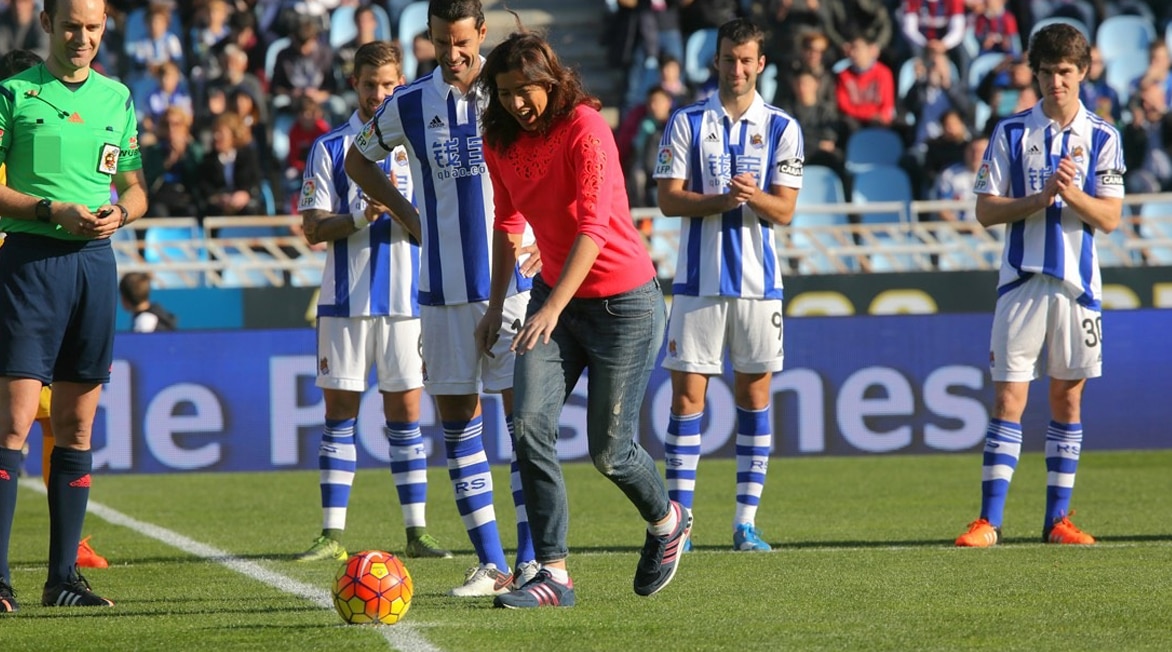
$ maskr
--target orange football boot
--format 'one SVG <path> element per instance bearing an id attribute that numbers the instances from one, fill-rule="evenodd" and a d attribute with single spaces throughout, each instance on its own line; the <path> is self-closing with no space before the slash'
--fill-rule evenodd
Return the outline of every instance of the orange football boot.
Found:
<path id="1" fill-rule="evenodd" d="M 101 569 L 108 568 L 109 564 L 107 559 L 100 555 L 90 546 L 88 542 L 91 537 L 87 536 L 79 542 L 77 557 L 77 566 L 87 568 L 96 568 Z"/>
<path id="2" fill-rule="evenodd" d="M 1070 521 L 1069 516 L 1064 516 L 1054 522 L 1048 531 L 1044 532 L 1043 539 L 1045 543 L 1081 545 L 1091 545 L 1095 543 L 1094 537 L 1082 531 Z"/>
<path id="3" fill-rule="evenodd" d="M 1000 528 L 992 525 L 988 520 L 981 518 L 969 524 L 967 531 L 956 539 L 955 545 L 959 547 L 989 547 L 998 543 L 1000 538 Z"/>

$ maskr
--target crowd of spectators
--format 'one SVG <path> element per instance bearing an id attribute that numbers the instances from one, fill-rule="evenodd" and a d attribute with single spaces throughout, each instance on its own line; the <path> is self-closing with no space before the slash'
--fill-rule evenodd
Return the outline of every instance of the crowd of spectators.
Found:
<path id="1" fill-rule="evenodd" d="M 390 34 L 408 0 L 215 0 L 108 0 L 107 32 L 94 68 L 124 82 L 131 90 L 140 123 L 140 140 L 150 192 L 149 216 L 190 216 L 285 213 L 292 202 L 281 202 L 298 188 L 308 146 L 316 136 L 348 117 L 356 101 L 348 83 L 354 52 L 362 44 L 376 39 L 379 19 Z M 0 0 L 0 52 L 22 47 L 47 57 L 48 40 L 40 25 L 41 0 Z M 335 48 L 328 42 L 332 19 L 340 7 L 348 7 L 345 20 L 353 24 L 353 38 Z M 434 56 L 425 43 L 410 43 L 422 70 L 434 65 Z M 275 125 L 282 130 L 279 140 L 274 138 Z"/>
<path id="2" fill-rule="evenodd" d="M 1093 37 L 1098 24 L 1117 14 L 1143 15 L 1157 30 L 1147 55 L 1148 65 L 1120 90 L 1097 48 L 1082 92 L 1085 105 L 1117 124 L 1124 136 L 1129 192 L 1172 190 L 1172 79 L 1169 53 L 1163 37 L 1172 7 L 1134 0 L 596 0 L 610 9 L 602 37 L 610 66 L 626 73 L 618 88 L 589 90 L 619 100 L 617 135 L 633 206 L 655 205 L 651 174 L 662 129 L 672 109 L 714 93 L 715 81 L 690 80 L 684 69 L 688 36 L 740 16 L 752 17 L 769 30 L 765 57 L 774 68 L 766 100 L 794 115 L 805 130 L 807 165 L 824 165 L 838 172 L 849 195 L 852 179 L 844 162 L 851 133 L 868 126 L 896 131 L 907 149 L 900 166 L 907 170 L 916 198 L 957 197 L 971 144 L 988 134 L 999 118 L 1031 106 L 1039 98 L 1023 50 L 1034 24 L 1054 16 L 1079 20 Z M 103 73 L 122 79 L 132 90 L 139 116 L 152 216 L 291 212 L 308 143 L 351 113 L 355 97 L 348 83 L 354 50 L 381 33 L 398 34 L 398 17 L 411 0 L 109 0 L 107 33 L 96 66 Z M 0 51 L 25 47 L 46 56 L 47 40 L 39 24 L 40 0 L 0 0 Z M 419 64 L 412 77 L 435 68 L 434 50 L 422 32 L 403 45 Z M 332 48 L 329 28 L 339 19 L 353 24 L 351 39 Z M 1004 58 L 971 76 L 970 69 L 989 52 Z"/>
<path id="3" fill-rule="evenodd" d="M 970 198 L 976 156 L 999 119 L 1033 106 L 1040 98 L 1024 52 L 1031 29 L 1044 19 L 1065 18 L 1083 25 L 1093 45 L 1099 24 L 1116 15 L 1137 15 L 1150 22 L 1156 36 L 1149 45 L 1147 70 L 1123 71 L 1123 82 L 1111 79 L 1099 48 L 1095 48 L 1082 95 L 1085 106 L 1115 123 L 1124 136 L 1128 192 L 1172 192 L 1172 120 L 1167 109 L 1172 100 L 1172 66 L 1164 36 L 1172 11 L 1166 3 L 1131 0 L 619 0 L 605 34 L 611 65 L 627 70 L 617 136 L 628 173 L 633 206 L 654 206 L 655 192 L 647 171 L 655 159 L 646 150 L 665 96 L 656 63 L 677 62 L 676 42 L 687 44 L 691 34 L 739 15 L 753 18 L 770 30 L 765 57 L 776 73 L 765 100 L 791 113 L 803 127 L 807 165 L 822 165 L 837 171 L 849 198 L 852 178 L 845 160 L 850 135 L 865 127 L 896 131 L 906 150 L 898 165 L 907 173 L 915 199 Z M 714 83 L 690 83 L 687 93 L 671 92 L 674 108 L 713 93 Z M 944 214 L 945 219 L 964 219 L 967 215 Z"/>

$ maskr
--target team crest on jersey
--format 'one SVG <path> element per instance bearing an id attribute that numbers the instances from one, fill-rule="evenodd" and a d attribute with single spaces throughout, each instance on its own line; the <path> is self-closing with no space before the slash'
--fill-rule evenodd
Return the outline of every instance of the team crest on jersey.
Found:
<path id="1" fill-rule="evenodd" d="M 405 151 L 401 149 L 395 152 L 395 157 L 394 159 L 396 164 L 403 165 L 407 163 L 408 159 L 407 155 Z"/>
<path id="2" fill-rule="evenodd" d="M 989 169 L 989 164 L 986 162 L 982 162 L 975 177 L 973 191 L 978 192 L 987 191 L 989 188 L 989 178 L 990 174 Z"/>
<path id="3" fill-rule="evenodd" d="M 367 123 L 355 139 L 355 143 L 360 148 L 366 148 L 373 137 L 375 133 L 375 124 L 373 120 Z"/>
<path id="4" fill-rule="evenodd" d="M 131 136 L 128 142 L 128 150 L 134 150 L 138 149 L 138 140 L 137 136 Z"/>
<path id="5" fill-rule="evenodd" d="M 329 375 L 329 362 L 327 357 L 321 357 L 319 364 L 319 371 L 321 375 Z"/>
<path id="6" fill-rule="evenodd" d="M 758 148 L 763 147 L 764 145 L 763 137 L 758 133 L 754 133 L 750 138 L 750 143 L 753 147 Z"/>
<path id="7" fill-rule="evenodd" d="M 112 144 L 103 144 L 99 153 L 97 165 L 97 172 L 105 174 L 112 175 L 117 173 L 117 167 L 121 149 L 117 146 Z"/>
<path id="8" fill-rule="evenodd" d="M 316 188 L 315 179 L 309 178 L 304 180 L 302 190 L 302 194 L 300 202 L 300 208 L 308 208 L 312 206 L 314 196 L 316 192 Z"/>
<path id="9" fill-rule="evenodd" d="M 670 148 L 665 147 L 660 149 L 657 159 L 655 174 L 667 174 L 670 170 L 673 160 L 673 155 Z"/>

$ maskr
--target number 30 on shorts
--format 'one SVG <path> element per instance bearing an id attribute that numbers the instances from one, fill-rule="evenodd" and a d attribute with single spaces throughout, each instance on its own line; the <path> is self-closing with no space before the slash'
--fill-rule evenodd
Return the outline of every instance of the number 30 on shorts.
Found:
<path id="1" fill-rule="evenodd" d="M 1082 322 L 1082 326 L 1086 334 L 1086 338 L 1084 340 L 1084 344 L 1089 348 L 1093 348 L 1098 347 L 1102 340 L 1101 317 L 1085 318 Z"/>

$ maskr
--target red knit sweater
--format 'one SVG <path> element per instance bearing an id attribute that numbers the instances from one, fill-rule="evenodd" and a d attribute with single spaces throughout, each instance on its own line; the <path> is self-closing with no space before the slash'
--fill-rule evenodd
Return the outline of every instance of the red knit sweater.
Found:
<path id="1" fill-rule="evenodd" d="M 888 124 L 895 118 L 895 87 L 891 70 L 880 62 L 876 62 L 866 71 L 856 71 L 853 67 L 849 67 L 838 73 L 836 93 L 838 107 L 841 113 L 862 122 Z"/>
<path id="2" fill-rule="evenodd" d="M 556 123 L 547 134 L 523 133 L 519 140 L 502 152 L 487 146 L 484 151 L 493 187 L 495 208 L 495 228 L 508 233 L 521 233 L 527 221 L 532 228 L 542 256 L 542 278 L 552 288 L 557 282 L 577 235 L 587 235 L 598 245 L 600 252 L 592 268 L 574 296 L 582 298 L 596 298 L 616 295 L 638 287 L 656 275 L 649 254 L 632 221 L 617 149 L 610 127 L 596 110 L 580 105 L 570 115 Z"/>

